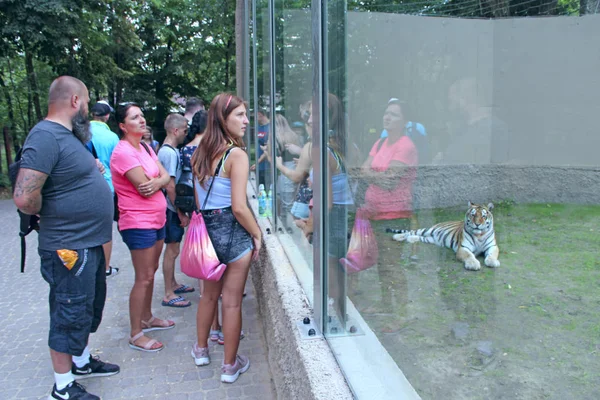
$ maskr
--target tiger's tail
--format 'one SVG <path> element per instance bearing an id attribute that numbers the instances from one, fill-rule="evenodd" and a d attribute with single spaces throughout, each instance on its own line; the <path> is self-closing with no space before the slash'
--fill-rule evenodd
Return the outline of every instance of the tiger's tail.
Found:
<path id="1" fill-rule="evenodd" d="M 422 236 L 426 231 L 430 229 L 430 228 L 419 229 L 417 230 L 399 229 L 396 229 L 386 228 L 386 233 L 403 234 L 413 235 Z"/>

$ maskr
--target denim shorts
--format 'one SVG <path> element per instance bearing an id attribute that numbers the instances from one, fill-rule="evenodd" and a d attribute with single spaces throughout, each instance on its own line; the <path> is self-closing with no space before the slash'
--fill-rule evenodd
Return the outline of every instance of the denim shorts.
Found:
<path id="1" fill-rule="evenodd" d="M 232 212 L 231 206 L 223 209 L 209 210 L 203 210 L 202 213 L 208 233 L 218 258 L 222 263 L 227 264 L 238 260 L 254 249 L 253 240 L 251 236 L 238 222 Z"/>
<path id="2" fill-rule="evenodd" d="M 165 238 L 165 243 L 179 243 L 182 241 L 184 233 L 184 229 L 181 225 L 181 222 L 177 212 L 172 211 L 167 208 L 166 213 Z"/>
<path id="3" fill-rule="evenodd" d="M 70 270 L 63 264 L 56 251 L 38 250 L 41 260 L 41 274 L 50 287 L 49 301 L 50 317 L 50 327 L 48 341 L 49 347 L 57 352 L 80 356 L 87 344 L 90 333 L 96 332 L 101 321 L 106 298 L 106 281 L 104 252 L 102 246 L 97 246 L 92 248 L 77 250 L 77 260 Z"/>
<path id="4" fill-rule="evenodd" d="M 295 201 L 292 206 L 291 210 L 290 211 L 292 215 L 296 218 L 301 219 L 305 219 L 309 218 L 310 214 L 309 204 L 302 203 Z"/>
<path id="5" fill-rule="evenodd" d="M 128 229 L 120 231 L 123 241 L 127 246 L 131 250 L 147 249 L 153 247 L 156 242 L 165 239 L 166 230 L 164 225 L 161 229 Z"/>

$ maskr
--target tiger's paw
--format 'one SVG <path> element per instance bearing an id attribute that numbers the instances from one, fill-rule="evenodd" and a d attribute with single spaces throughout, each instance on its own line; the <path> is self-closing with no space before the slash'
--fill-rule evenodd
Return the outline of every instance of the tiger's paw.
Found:
<path id="1" fill-rule="evenodd" d="M 477 271 L 475 270 L 480 270 L 481 266 L 480 262 L 477 259 L 473 258 L 471 259 L 467 259 L 464 264 L 465 269 L 470 270 Z"/>
<path id="2" fill-rule="evenodd" d="M 406 239 L 408 243 L 416 243 L 420 241 L 420 236 L 414 235 L 409 235 Z"/>
<path id="3" fill-rule="evenodd" d="M 495 268 L 500 266 L 500 264 L 499 260 L 489 256 L 485 258 L 485 265 L 491 268 Z"/>
<path id="4" fill-rule="evenodd" d="M 392 237 L 393 240 L 401 242 L 406 240 L 407 235 L 404 233 L 400 233 L 402 234 L 394 234 Z"/>

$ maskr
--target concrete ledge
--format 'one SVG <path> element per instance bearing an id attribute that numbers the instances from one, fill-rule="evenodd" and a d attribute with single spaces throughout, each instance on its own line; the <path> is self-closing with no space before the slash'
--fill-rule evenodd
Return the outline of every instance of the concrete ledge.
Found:
<path id="1" fill-rule="evenodd" d="M 417 209 L 440 208 L 466 204 L 468 200 L 478 203 L 484 203 L 511 200 L 517 203 L 547 203 L 582 204 L 598 204 L 598 193 L 600 193 L 600 167 L 568 166 L 534 166 L 493 164 L 485 165 L 463 164 L 465 165 L 430 165 L 418 166 L 417 179 L 413 188 L 414 204 Z M 348 171 L 359 183 L 358 194 L 364 194 L 370 182 L 361 179 L 360 169 L 354 168 Z M 391 173 L 387 178 L 390 182 L 397 182 L 398 177 Z M 403 173 L 401 168 L 398 173 Z"/>
<path id="2" fill-rule="evenodd" d="M 353 396 L 339 367 L 325 339 L 302 340 L 295 323 L 306 317 L 313 318 L 313 313 L 294 271 L 271 225 L 266 219 L 260 218 L 259 223 L 264 236 L 263 245 L 259 262 L 253 266 L 251 275 L 255 290 L 268 349 L 268 359 L 278 398 L 283 399 L 301 399 L 306 400 L 315 399 L 352 399 Z M 257 216 L 257 201 L 252 199 L 255 190 L 248 184 L 248 193 L 251 207 Z M 272 234 L 266 234 L 266 228 L 271 229 Z"/>

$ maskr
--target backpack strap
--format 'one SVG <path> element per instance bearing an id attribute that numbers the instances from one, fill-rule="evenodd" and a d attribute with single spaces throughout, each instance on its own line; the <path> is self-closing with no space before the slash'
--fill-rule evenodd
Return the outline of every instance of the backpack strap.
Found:
<path id="1" fill-rule="evenodd" d="M 387 138 L 380 138 L 376 149 L 376 155 L 379 152 L 382 147 L 384 143 Z"/>
<path id="2" fill-rule="evenodd" d="M 150 151 L 149 147 L 148 146 L 145 142 L 141 141 L 140 143 L 144 148 L 149 155 L 151 156 L 152 154 Z"/>

